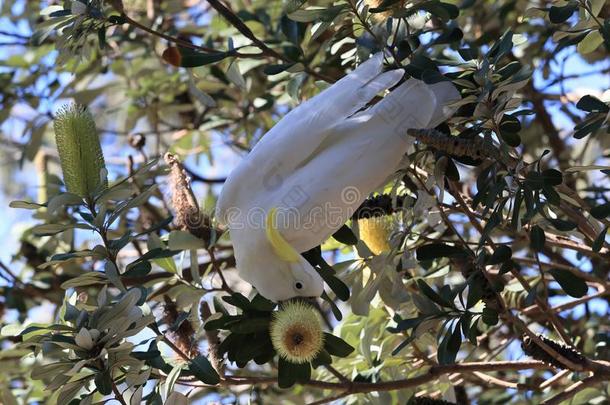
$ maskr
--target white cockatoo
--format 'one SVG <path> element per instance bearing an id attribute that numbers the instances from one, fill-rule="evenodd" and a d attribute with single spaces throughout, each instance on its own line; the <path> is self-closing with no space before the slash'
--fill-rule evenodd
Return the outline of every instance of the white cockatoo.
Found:
<path id="1" fill-rule="evenodd" d="M 383 72 L 383 55 L 379 52 L 348 75 L 290 112 L 269 131 L 231 173 L 225 183 L 218 201 L 216 215 L 220 224 L 228 226 L 240 277 L 254 286 L 260 294 L 271 300 L 280 301 L 295 297 L 319 297 L 323 292 L 323 281 L 319 274 L 300 254 L 320 244 L 341 227 L 370 193 L 381 187 L 398 168 L 413 139 L 405 134 L 408 128 L 434 128 L 454 112 L 448 105 L 460 99 L 459 93 L 449 81 L 428 85 L 419 80 L 409 79 L 395 88 L 376 104 L 366 107 L 374 97 L 395 86 L 402 79 L 404 71 L 400 69 Z"/>

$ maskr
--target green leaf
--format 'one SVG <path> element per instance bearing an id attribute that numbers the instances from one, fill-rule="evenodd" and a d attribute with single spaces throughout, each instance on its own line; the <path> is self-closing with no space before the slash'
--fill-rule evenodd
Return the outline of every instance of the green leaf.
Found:
<path id="1" fill-rule="evenodd" d="M 544 230 L 540 227 L 534 224 L 530 231 L 530 245 L 532 249 L 539 252 L 543 250 L 545 242 L 545 234 Z"/>
<path id="2" fill-rule="evenodd" d="M 343 225 L 331 236 L 336 240 L 344 244 L 349 245 L 356 245 L 358 242 L 358 240 L 351 229 L 347 225 Z"/>
<path id="3" fill-rule="evenodd" d="M 333 314 L 337 321 L 341 321 L 343 317 L 342 318 L 342 314 L 340 310 L 335 302 L 335 300 L 330 298 L 326 292 L 324 291 L 321 296 L 321 297 L 330 307 Z"/>
<path id="4" fill-rule="evenodd" d="M 216 63 L 226 58 L 232 54 L 228 52 L 205 53 L 199 52 L 192 50 L 184 48 L 179 48 L 180 54 L 181 55 L 180 62 L 180 67 L 192 68 L 211 64 Z"/>
<path id="5" fill-rule="evenodd" d="M 555 169 L 548 169 L 543 171 L 542 171 L 540 175 L 542 180 L 545 185 L 556 186 L 560 185 L 563 181 L 563 177 L 561 172 Z"/>
<path id="6" fill-rule="evenodd" d="M 280 357 L 278 361 L 278 384 L 280 388 L 289 388 L 296 383 L 307 383 L 311 378 L 311 367 L 309 363 L 298 364 L 292 363 Z"/>
<path id="7" fill-rule="evenodd" d="M 486 263 L 490 265 L 494 265 L 502 263 L 508 260 L 512 257 L 512 250 L 509 246 L 505 245 L 499 245 L 493 253 L 491 257 Z"/>
<path id="8" fill-rule="evenodd" d="M 610 203 L 606 203 L 601 205 L 594 207 L 590 210 L 591 215 L 595 218 L 601 220 L 609 216 L 610 216 Z"/>
<path id="9" fill-rule="evenodd" d="M 302 254 L 318 272 L 324 281 L 341 301 L 347 301 L 350 296 L 350 291 L 348 286 L 336 276 L 334 270 L 324 259 L 321 255 L 321 250 L 317 249 L 312 249 Z"/>
<path id="10" fill-rule="evenodd" d="M 251 308 L 250 302 L 247 298 L 240 293 L 234 293 L 229 296 L 223 296 L 221 299 L 229 304 L 239 308 L 245 311 Z"/>
<path id="11" fill-rule="evenodd" d="M 297 10 L 303 6 L 306 2 L 308 0 L 287 0 L 284 4 L 283 11 L 288 14 L 293 12 Z"/>
<path id="12" fill-rule="evenodd" d="M 312 362 L 312 367 L 315 368 L 322 365 L 328 365 L 332 363 L 332 358 L 330 354 L 325 350 L 324 349 L 320 351 L 320 352 Z"/>
<path id="13" fill-rule="evenodd" d="M 220 381 L 220 377 L 214 369 L 211 364 L 205 356 L 199 355 L 189 362 L 189 371 L 197 378 L 201 381 L 206 384 L 213 385 L 217 385 Z"/>
<path id="14" fill-rule="evenodd" d="M 597 114 L 590 114 L 585 121 L 580 123 L 575 126 L 574 138 L 581 139 L 592 133 L 596 132 L 601 128 L 604 123 L 604 117 Z"/>
<path id="15" fill-rule="evenodd" d="M 554 269 L 549 269 L 549 272 L 566 293 L 571 296 L 576 298 L 580 298 L 586 295 L 588 290 L 588 287 L 585 281 L 571 272 L 567 270 L 563 269 Z"/>
<path id="16" fill-rule="evenodd" d="M 70 224 L 43 224 L 36 226 L 31 229 L 32 233 L 38 236 L 50 236 L 72 229 L 85 229 L 92 230 L 93 228 L 87 224 L 81 223 L 72 223 Z"/>
<path id="17" fill-rule="evenodd" d="M 394 317 L 394 321 L 396 322 L 396 327 L 390 327 L 386 328 L 389 332 L 394 333 L 398 333 L 406 331 L 415 328 L 422 322 L 427 318 L 423 317 L 418 317 L 414 318 L 402 319 L 397 313 Z"/>
<path id="18" fill-rule="evenodd" d="M 239 322 L 234 325 L 230 328 L 231 332 L 241 334 L 247 334 L 259 332 L 266 332 L 269 330 L 270 318 L 251 318 L 249 319 L 243 319 Z"/>
<path id="19" fill-rule="evenodd" d="M 200 238 L 197 237 L 186 231 L 174 230 L 176 231 L 171 231 L 168 237 L 168 248 L 172 250 L 184 250 L 199 249 L 204 248 L 204 241 Z"/>
<path id="20" fill-rule="evenodd" d="M 595 29 L 597 30 L 590 31 L 584 39 L 578 44 L 577 48 L 578 52 L 584 55 L 595 51 L 604 41 L 603 37 L 599 30 Z"/>
<path id="21" fill-rule="evenodd" d="M 151 260 L 167 258 L 170 258 L 181 252 L 179 251 L 171 250 L 160 248 L 155 248 L 150 250 L 138 259 L 130 263 L 126 266 L 126 270 L 129 270 L 140 263 Z"/>
<path id="22" fill-rule="evenodd" d="M 590 95 L 585 95 L 580 99 L 576 105 L 577 108 L 583 111 L 592 112 L 597 112 L 606 113 L 610 111 L 610 107 L 607 104 L 595 97 Z"/>
<path id="23" fill-rule="evenodd" d="M 419 10 L 425 10 L 439 18 L 446 21 L 457 18 L 459 15 L 459 8 L 453 4 L 448 3 L 444 3 L 437 0 L 430 1 L 426 1 L 422 3 L 415 6 L 414 7 Z"/>
<path id="24" fill-rule="evenodd" d="M 334 356 L 341 357 L 346 357 L 354 351 L 355 349 L 341 338 L 334 335 L 330 333 L 324 332 L 324 349 L 330 354 Z"/>
<path id="25" fill-rule="evenodd" d="M 333 21 L 341 12 L 347 9 L 348 5 L 346 4 L 337 5 L 325 8 L 315 9 L 306 9 L 304 10 L 300 9 L 293 12 L 288 13 L 288 17 L 292 20 L 299 22 L 310 22 L 318 20 L 329 23 Z"/>
<path id="26" fill-rule="evenodd" d="M 560 231 L 567 232 L 572 230 L 576 228 L 576 224 L 572 222 L 567 220 L 559 219 L 548 218 L 548 220 L 556 229 Z"/>
<path id="27" fill-rule="evenodd" d="M 116 265 L 109 260 L 105 262 L 104 272 L 110 282 L 116 287 L 122 291 L 127 291 L 122 281 L 118 270 Z"/>
<path id="28" fill-rule="evenodd" d="M 578 1 L 570 1 L 567 5 L 559 7 L 557 6 L 551 6 L 549 13 L 549 18 L 551 22 L 556 24 L 564 22 L 570 18 L 573 13 L 577 10 L 578 6 Z"/>
<path id="29" fill-rule="evenodd" d="M 86 384 L 88 380 L 77 380 L 79 381 L 70 382 L 64 385 L 60 388 L 60 392 L 57 398 L 57 402 L 55 403 L 61 404 L 68 403 Z"/>
<path id="30" fill-rule="evenodd" d="M 479 59 L 478 58 L 478 48 L 461 48 L 457 50 L 462 59 L 466 61 Z"/>
<path id="31" fill-rule="evenodd" d="M 273 310 L 275 308 L 276 304 L 273 302 L 265 298 L 259 294 L 257 294 L 252 300 L 250 304 L 251 308 L 257 311 L 264 312 L 269 312 Z"/>
<path id="32" fill-rule="evenodd" d="M 500 123 L 500 135 L 502 138 L 509 146 L 516 147 L 521 143 L 521 139 L 518 133 L 521 129 L 521 124 L 518 118 L 511 115 L 504 115 Z"/>
<path id="33" fill-rule="evenodd" d="M 496 64 L 503 56 L 511 50 L 513 45 L 512 38 L 513 40 L 513 32 L 509 30 L 504 33 L 504 34 L 490 49 L 488 52 L 488 57 L 493 59 Z"/>
<path id="34" fill-rule="evenodd" d="M 112 380 L 109 369 L 105 369 L 95 375 L 94 381 L 98 392 L 104 395 L 108 395 L 112 393 Z"/>
<path id="35" fill-rule="evenodd" d="M 449 301 L 437 293 L 422 279 L 418 279 L 417 284 L 420 291 L 427 297 L 436 303 L 443 307 L 452 308 L 454 307 L 453 303 Z"/>
<path id="36" fill-rule="evenodd" d="M 173 367 L 171 371 L 167 376 L 165 383 L 163 386 L 163 396 L 167 398 L 174 390 L 174 387 L 176 382 L 180 376 L 183 368 L 183 364 L 178 364 Z"/>
<path id="37" fill-rule="evenodd" d="M 10 208 L 23 209 L 35 210 L 46 206 L 43 204 L 39 204 L 31 202 L 15 200 L 10 202 L 9 205 Z"/>
<path id="38" fill-rule="evenodd" d="M 440 344 L 438 350 L 437 356 L 440 364 L 450 364 L 454 363 L 458 352 L 461 345 L 461 328 L 457 324 L 452 331 L 451 328 L 447 329 L 443 339 Z"/>
<path id="39" fill-rule="evenodd" d="M 597 252 L 599 252 L 603 246 L 608 229 L 608 226 L 606 226 L 595 239 L 593 242 L 592 247 L 592 251 Z"/>
<path id="40" fill-rule="evenodd" d="M 279 64 L 273 65 L 269 65 L 264 68 L 263 71 L 266 75 L 275 75 L 285 71 L 296 64 L 297 63 L 293 62 L 291 63 Z"/>
<path id="41" fill-rule="evenodd" d="M 560 196 L 554 188 L 553 186 L 543 185 L 542 190 L 543 195 L 545 196 L 548 203 L 557 206 L 559 206 L 561 202 L 561 198 Z"/>
<path id="42" fill-rule="evenodd" d="M 416 250 L 417 259 L 418 261 L 431 260 L 438 258 L 445 257 L 464 257 L 468 255 L 466 251 L 462 247 L 453 246 L 442 243 L 432 243 L 427 245 L 421 246 Z"/>
<path id="43" fill-rule="evenodd" d="M 481 318 L 484 323 L 490 326 L 493 326 L 497 324 L 499 320 L 497 311 L 493 309 L 486 306 L 483 310 L 482 312 L 482 316 Z"/>

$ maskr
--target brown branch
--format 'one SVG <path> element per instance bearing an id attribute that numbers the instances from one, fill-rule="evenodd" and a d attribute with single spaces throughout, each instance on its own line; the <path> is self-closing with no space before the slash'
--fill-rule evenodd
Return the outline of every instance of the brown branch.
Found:
<path id="1" fill-rule="evenodd" d="M 552 368 L 542 362 L 536 361 L 500 361 L 496 362 L 476 362 L 439 365 L 432 366 L 427 372 L 421 375 L 411 378 L 399 380 L 373 383 L 355 382 L 329 382 L 316 380 L 312 380 L 302 385 L 322 389 L 338 390 L 343 391 L 347 395 L 353 394 L 397 390 L 415 387 L 424 384 L 433 382 L 434 378 L 444 374 L 459 373 L 489 372 L 500 371 L 513 371 L 535 369 L 549 369 Z M 225 378 L 220 384 L 225 386 L 240 385 L 265 384 L 276 383 L 276 377 L 261 377 L 247 376 L 243 377 L 235 376 L 225 376 Z"/>
<path id="2" fill-rule="evenodd" d="M 595 385 L 601 382 L 608 382 L 608 375 L 594 375 L 576 383 L 567 388 L 562 392 L 543 402 L 542 401 L 542 405 L 557 405 L 571 398 L 584 389 Z"/>
<path id="3" fill-rule="evenodd" d="M 610 295 L 610 292 L 607 290 L 601 290 L 594 294 L 588 295 L 572 301 L 550 308 L 551 311 L 558 313 L 568 309 L 570 309 L 589 301 L 593 299 L 602 297 Z M 522 313 L 529 316 L 535 315 L 540 309 L 536 304 L 531 306 L 523 309 Z"/>
<path id="4" fill-rule="evenodd" d="M 117 386 L 114 380 L 111 380 L 112 384 L 112 390 L 115 396 L 115 399 L 123 405 L 127 405 L 127 404 L 124 399 Z"/>
<path id="5" fill-rule="evenodd" d="M 566 148 L 565 142 L 560 136 L 559 132 L 552 121 L 551 117 L 544 104 L 544 98 L 534 86 L 531 80 L 527 84 L 524 88 L 525 93 L 531 101 L 533 109 L 536 114 L 537 122 L 541 125 L 545 135 L 548 139 L 549 144 L 557 160 L 562 171 L 564 171 L 569 167 L 569 163 L 565 156 Z"/>

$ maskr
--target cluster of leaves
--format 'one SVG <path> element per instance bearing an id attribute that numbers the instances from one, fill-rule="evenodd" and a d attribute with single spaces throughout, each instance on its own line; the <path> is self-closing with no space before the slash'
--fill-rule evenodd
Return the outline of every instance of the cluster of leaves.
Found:
<path id="1" fill-rule="evenodd" d="M 140 306 L 144 304 L 146 297 L 139 288 L 134 288 L 115 299 L 109 295 L 105 287 L 98 296 L 96 306 L 80 301 L 75 292 L 62 306 L 60 319 L 63 323 L 46 325 L 31 325 L 19 332 L 20 347 L 33 349 L 35 354 L 55 361 L 33 369 L 31 378 L 45 382 L 47 391 L 55 392 L 52 399 L 60 403 L 67 403 L 84 388 L 88 391 L 93 382 L 94 389 L 79 399 L 91 404 L 93 395 L 96 391 L 103 395 L 108 395 L 112 393 L 113 380 L 126 382 L 128 386 L 133 387 L 137 390 L 134 395 L 142 396 L 142 387 L 149 380 L 151 369 L 144 370 L 144 362 L 132 356 L 134 345 L 125 339 L 138 333 L 155 320 L 148 309 L 147 315 Z M 5 329 L 2 334 L 9 334 L 10 330 Z"/>
<path id="2" fill-rule="evenodd" d="M 2 269 L 0 312 L 8 309 L 0 359 L 0 402 L 103 401 L 106 395 L 137 403 L 187 403 L 183 386 L 198 382 L 187 398 L 200 399 L 213 391 L 232 401 L 242 393 L 229 382 L 252 373 L 277 378 L 281 388 L 336 378 L 325 366 L 331 365 L 353 384 L 396 380 L 419 376 L 422 371 L 413 364 L 503 360 L 521 357 L 510 343 L 522 338 L 506 317 L 517 313 L 535 333 L 554 334 L 555 328 L 543 306 L 576 298 L 587 305 L 586 317 L 565 309 L 557 314 L 580 354 L 608 361 L 608 336 L 603 309 L 608 289 L 608 168 L 603 161 L 610 107 L 601 92 L 584 95 L 570 88 L 568 56 L 596 70 L 609 53 L 610 10 L 603 0 L 557 2 L 536 9 L 529 1 L 349 0 L 234 1 L 221 12 L 217 2 L 169 0 L 155 2 L 79 0 L 61 2 L 41 11 L 44 1 L 3 2 L 1 15 L 15 24 L 17 48 L 0 55 L 1 138 L 8 148 L 0 152 L 14 168 L 36 162 L 38 201 L 26 193 L 11 206 L 30 209 L 35 223 L 19 236 L 21 247 L 10 266 L 20 271 L 13 279 Z M 247 288 L 233 277 L 235 263 L 227 235 L 205 247 L 201 240 L 173 226 L 164 185 L 165 169 L 149 158 L 168 150 L 192 165 L 223 167 L 230 153 L 248 151 L 290 106 L 311 96 L 380 49 L 386 52 L 388 66 L 429 83 L 451 81 L 463 94 L 456 115 L 437 129 L 447 137 L 432 153 L 421 143 L 410 156 L 418 168 L 405 167 L 384 191 L 401 197 L 387 251 L 375 256 L 361 239 L 355 220 L 322 246 L 302 254 L 321 274 L 329 288 L 319 305 L 335 329 L 325 335 L 325 351 L 311 364 L 293 365 L 277 357 L 269 339 L 269 325 L 275 305 L 256 295 L 248 298 L 233 291 Z M 107 156 L 111 185 L 84 197 L 62 191 L 50 128 L 59 101 L 68 98 L 92 107 Z M 227 384 L 214 386 L 221 377 L 203 354 L 182 357 L 179 327 L 187 322 L 195 332 L 187 343 L 199 347 L 207 333 L 220 332 L 220 352 L 226 356 Z M 266 402 L 324 398 L 322 390 L 295 388 L 279 391 L 267 385 L 251 390 L 255 401 Z M 522 397 L 507 389 L 467 380 L 463 385 L 481 403 L 518 402 Z M 421 388 L 352 396 L 346 400 L 404 404 Z M 220 180 L 193 174 L 197 193 L 206 193 L 204 207 L 213 207 Z M 596 385 L 575 396 L 574 403 L 607 400 L 607 394 Z M 506 372 L 496 377 L 526 381 L 518 387 L 539 387 L 543 372 L 535 370 L 529 378 Z M 49 304 L 57 311 L 52 321 L 31 325 L 34 310 Z M 453 140 L 485 146 L 476 159 L 459 154 Z M 168 301 L 175 302 L 179 316 L 168 323 L 156 311 Z M 202 323 L 198 301 L 214 297 L 215 312 Z M 425 388 L 428 392 L 453 390 L 450 379 L 433 379 Z M 12 174 L 1 181 L 5 192 L 15 195 L 18 182 Z M 565 390 L 576 373 L 549 388 L 554 393 Z M 133 155 L 124 173 L 115 156 Z M 539 402 L 547 395 L 532 388 L 527 400 Z M 218 137 L 228 147 L 218 152 Z"/>
<path id="3" fill-rule="evenodd" d="M 229 296 L 222 297 L 223 301 L 239 309 L 241 312 L 232 316 L 220 302 L 215 301 L 216 316 L 205 323 L 204 328 L 209 331 L 222 330 L 230 331 L 217 348 L 222 355 L 226 354 L 229 361 L 234 362 L 241 368 L 245 367 L 249 361 L 253 361 L 257 364 L 261 365 L 272 361 L 277 354 L 272 345 L 269 333 L 273 312 L 276 304 L 257 294 L 251 301 L 239 293 L 235 293 Z M 311 369 L 332 363 L 332 356 L 347 357 L 355 349 L 340 338 L 330 333 L 325 332 L 323 337 L 324 345 L 323 349 L 315 359 L 308 363 L 296 364 L 282 358 L 278 358 L 278 385 L 282 388 L 288 388 L 297 383 L 307 383 L 311 378 Z"/>

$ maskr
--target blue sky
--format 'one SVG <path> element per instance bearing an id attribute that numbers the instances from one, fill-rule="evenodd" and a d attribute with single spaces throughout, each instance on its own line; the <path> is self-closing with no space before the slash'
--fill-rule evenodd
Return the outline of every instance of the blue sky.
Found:
<path id="1" fill-rule="evenodd" d="M 36 200 L 37 188 L 35 172 L 31 162 L 25 162 L 23 168 L 11 172 L 10 178 L 14 191 L 11 195 L 5 195 L 3 186 L 0 190 L 0 205 L 5 214 L 0 223 L 0 238 L 3 248 L 0 252 L 0 260 L 10 264 L 12 255 L 19 249 L 19 242 L 15 238 L 18 229 L 23 229 L 34 222 L 31 218 L 31 211 L 9 209 L 8 205 L 11 200 L 17 199 Z M 210 177 L 219 177 L 226 176 L 239 160 L 240 155 L 224 144 L 219 133 L 212 136 L 212 148 L 217 164 L 213 165 L 204 157 L 197 160 L 188 158 L 186 163 L 198 173 Z M 597 74 L 569 80 L 565 82 L 565 91 L 576 95 L 593 94 L 600 96 L 606 91 L 606 101 L 610 96 L 607 92 L 610 87 L 610 75 Z M 567 58 L 564 68 L 564 75 L 580 74 L 610 67 L 610 60 L 590 64 L 585 61 L 571 48 L 563 51 L 558 55 L 557 60 Z M 24 126 L 23 122 L 15 119 L 8 119 L 0 128 L 14 140 L 21 143 L 28 139 L 22 137 Z M 572 129 L 572 122 L 555 106 L 548 106 L 554 122 L 562 131 L 562 135 L 566 136 Z M 38 113 L 55 110 L 67 100 L 60 100 L 53 105 L 44 105 L 36 112 L 24 106 L 18 106 L 13 109 L 12 115 L 26 117 Z M 22 23 L 15 26 L 5 19 L 0 18 L 0 24 L 3 30 L 15 32 L 26 36 L 31 34 L 26 24 Z M 106 152 L 124 157 L 130 150 L 118 148 L 114 138 L 108 138 L 105 143 Z M 539 69 L 536 69 L 533 78 L 536 88 L 545 88 L 545 81 Z M 21 52 L 21 48 L 0 46 L 0 60 L 14 52 Z M 592 309 L 600 313 L 607 313 L 609 306 L 602 300 L 597 300 Z M 197 195 L 203 198 L 207 192 L 207 186 L 196 183 L 195 188 Z M 35 309 L 32 316 L 43 318 L 49 314 L 46 308 Z M 584 313 L 584 305 L 572 310 L 574 315 L 579 316 Z M 561 91 L 558 84 L 545 90 L 549 92 L 557 93 Z M 517 358 L 521 355 L 519 347 L 513 347 L 512 352 Z M 13 39 L 0 35 L 0 43 Z M 69 80 L 69 75 L 65 74 L 59 79 L 65 82 Z M 570 254 L 570 258 L 574 263 L 578 263 L 576 255 Z M 560 65 L 553 65 L 553 71 L 559 69 Z M 110 166 L 110 171 L 120 168 Z M 39 83 L 39 86 L 44 87 L 45 83 Z M 6 69 L 0 66 L 0 72 Z M 577 102 L 577 97 L 571 103 Z M 215 186 L 217 192 L 220 186 Z M 561 300 L 555 299 L 555 304 Z M 20 2 L 16 2 L 16 8 Z"/>

